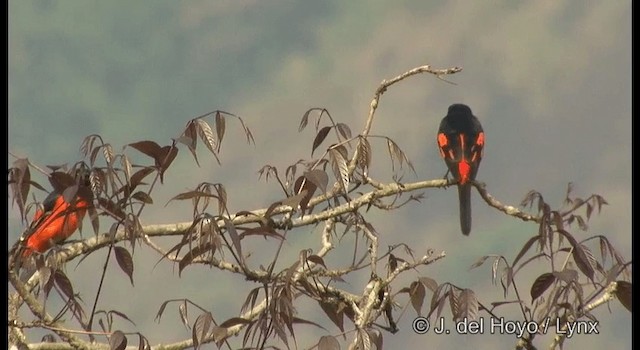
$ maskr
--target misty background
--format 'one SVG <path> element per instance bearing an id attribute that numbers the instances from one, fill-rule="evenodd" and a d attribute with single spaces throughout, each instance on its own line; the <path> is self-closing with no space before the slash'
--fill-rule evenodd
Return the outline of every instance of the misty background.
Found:
<path id="1" fill-rule="evenodd" d="M 362 130 L 373 93 L 381 81 L 426 63 L 435 68 L 462 66 L 464 71 L 446 78 L 451 84 L 424 73 L 392 86 L 381 98 L 371 133 L 392 137 L 413 163 L 416 172 L 404 171 L 403 182 L 441 178 L 447 170 L 436 149 L 435 134 L 450 103 L 467 103 L 482 123 L 486 134 L 485 154 L 477 176 L 495 198 L 516 207 L 530 189 L 538 190 L 553 207 L 561 206 L 569 181 L 574 183 L 574 194 L 583 198 L 597 192 L 610 203 L 590 220 L 588 233 L 571 228 L 577 238 L 605 234 L 626 259 L 631 259 L 631 2 L 538 1 L 534 2 L 492 1 L 206 1 L 141 3 L 121 1 L 9 1 L 8 150 L 39 165 L 73 163 L 80 160 L 79 147 L 84 136 L 96 133 L 117 150 L 134 141 L 153 140 L 164 146 L 178 136 L 190 118 L 218 109 L 241 116 L 253 133 L 256 145 L 248 145 L 238 122 L 229 118 L 219 164 L 199 146 L 199 168 L 184 147 L 165 176 L 165 184 L 153 192 L 154 203 L 142 215 L 143 225 L 191 221 L 190 204 L 166 201 L 203 181 L 223 183 L 228 191 L 230 211 L 264 208 L 281 197 L 277 184 L 258 179 L 258 170 L 267 163 L 282 169 L 302 158 L 309 158 L 314 134 L 310 127 L 298 133 L 299 118 L 311 107 L 326 107 L 336 121 L 347 123 L 355 134 Z M 422 275 L 474 289 L 482 302 L 502 300 L 502 287 L 492 285 L 490 263 L 469 272 L 469 266 L 483 255 L 498 254 L 512 260 L 524 242 L 538 231 L 536 225 L 511 218 L 486 205 L 475 191 L 472 195 L 473 227 L 469 238 L 460 234 L 456 190 L 426 189 L 424 200 L 389 213 L 373 209 L 367 215 L 380 234 L 380 248 L 406 241 L 420 256 L 429 248 L 448 253 L 445 259 L 406 276 L 407 283 Z M 164 299 L 188 297 L 211 311 L 219 322 L 237 314 L 252 284 L 237 276 L 199 266 L 187 267 L 179 278 L 176 267 L 165 261 L 155 265 L 159 257 L 144 247 L 135 247 L 135 288 L 117 267 L 110 269 L 99 309 L 113 308 L 126 313 L 136 324 L 119 323 L 121 329 L 142 332 L 154 344 L 188 339 L 192 332 L 181 325 L 176 308 L 168 309 L 159 324 L 153 318 Z M 409 326 L 416 313 L 409 307 L 400 319 L 398 335 L 383 333 L 386 347 L 413 348 L 511 348 L 517 339 L 511 335 L 475 336 L 415 335 Z M 599 335 L 583 335 L 566 341 L 566 348 L 631 348 L 631 314 L 616 301 L 593 312 L 600 320 Z M 73 260 L 66 269 L 90 309 L 106 250 L 100 250 L 79 265 Z M 289 236 L 290 257 L 294 260 L 300 249 L 319 247 L 318 230 L 308 226 Z M 374 155 L 371 177 L 391 182 L 386 143 L 371 139 Z M 325 331 L 308 326 L 298 326 L 297 341 L 301 348 L 311 347 Z M 23 229 L 17 209 L 10 206 L 8 244 L 13 244 Z M 319 321 L 325 318 L 317 304 L 300 306 L 300 316 Z M 516 280 L 526 299 L 532 281 L 541 271 L 527 271 Z M 333 324 L 324 324 L 333 335 L 339 332 Z M 362 281 L 353 280 L 353 289 L 358 293 Z M 42 175 L 34 180 L 49 185 Z M 35 189 L 40 201 L 47 195 Z M 29 331 L 35 341 L 41 333 Z M 92 234 L 87 224 L 83 236 Z"/>

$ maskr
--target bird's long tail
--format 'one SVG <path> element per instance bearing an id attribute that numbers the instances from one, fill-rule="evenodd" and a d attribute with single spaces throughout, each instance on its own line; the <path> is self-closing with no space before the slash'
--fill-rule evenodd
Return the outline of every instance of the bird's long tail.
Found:
<path id="1" fill-rule="evenodd" d="M 470 204 L 471 187 L 472 187 L 470 183 L 466 183 L 466 184 L 458 186 L 460 219 L 461 230 L 464 235 L 468 236 L 470 233 L 472 220 L 471 215 L 471 202 Z"/>

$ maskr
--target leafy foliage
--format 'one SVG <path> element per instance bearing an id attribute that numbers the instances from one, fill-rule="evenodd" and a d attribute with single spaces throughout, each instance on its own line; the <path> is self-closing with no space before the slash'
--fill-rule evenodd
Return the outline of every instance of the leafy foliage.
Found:
<path id="1" fill-rule="evenodd" d="M 246 294 L 230 302 L 243 301 L 237 314 L 225 319 L 186 298 L 166 300 L 159 307 L 155 318 L 160 323 L 169 305 L 177 305 L 179 321 L 187 328 L 183 342 L 162 345 L 175 348 L 198 348 L 210 343 L 229 348 L 293 348 L 316 345 L 319 349 L 341 349 L 341 341 L 356 349 L 382 349 L 384 337 L 397 332 L 398 307 L 410 305 L 417 316 L 440 317 L 447 308 L 455 320 L 474 320 L 484 316 L 498 317 L 504 307 L 518 308 L 524 321 L 542 323 L 544 319 L 557 319 L 563 324 L 585 318 L 593 319 L 592 310 L 615 297 L 631 311 L 631 288 L 630 265 L 604 235 L 576 239 L 575 231 L 588 231 L 588 221 L 608 203 L 597 193 L 584 199 L 574 196 L 570 184 L 562 207 L 555 209 L 536 191 L 529 192 L 520 206 L 535 211 L 531 213 L 498 202 L 481 183 L 474 184 L 487 204 L 509 216 L 531 222 L 535 232 L 512 257 L 504 254 L 482 256 L 470 268 L 476 269 L 491 261 L 490 281 L 502 289 L 503 300 L 490 301 L 469 286 L 460 286 L 421 275 L 404 285 L 398 277 L 412 270 L 422 274 L 426 267 L 445 258 L 445 252 L 415 251 L 402 242 L 380 252 L 377 233 L 367 214 L 373 209 L 390 211 L 423 198 L 419 190 L 451 185 L 447 179 L 400 183 L 398 171 L 405 167 L 415 171 L 399 143 L 386 136 L 368 134 L 381 96 L 390 86 L 421 72 L 441 76 L 458 72 L 460 67 L 438 70 L 423 65 L 384 82 L 376 91 L 363 132 L 355 136 L 347 124 L 335 121 L 326 108 L 311 108 L 302 115 L 298 130 L 303 133 L 310 123 L 314 125 L 309 159 L 302 159 L 282 169 L 268 163 L 259 170 L 259 177 L 274 183 L 282 198 L 261 208 L 230 212 L 226 187 L 221 183 L 201 182 L 191 189 L 178 193 L 168 202 L 191 201 L 192 219 L 186 225 L 144 226 L 141 220 L 146 206 L 155 204 L 152 195 L 156 186 L 165 185 L 164 176 L 185 146 L 199 167 L 198 144 L 220 164 L 219 156 L 228 126 L 237 120 L 247 142 L 254 143 L 253 134 L 240 117 L 224 111 L 214 111 L 189 120 L 178 138 L 161 144 L 147 139 L 126 144 L 119 152 L 99 135 L 87 135 L 80 147 L 84 160 L 70 168 L 50 165 L 48 173 L 25 159 L 17 159 L 7 173 L 12 200 L 26 224 L 32 203 L 28 200 L 33 187 L 42 191 L 44 187 L 31 178 L 34 169 L 46 174 L 52 187 L 72 199 L 80 189 L 71 176 L 79 164 L 90 168 L 89 184 L 93 206 L 88 210 L 94 235 L 77 243 L 59 245 L 45 253 L 23 258 L 20 253 L 25 237 L 13 245 L 9 258 L 9 280 L 13 289 L 9 318 L 11 342 L 26 344 L 23 331 L 32 324 L 50 330 L 64 342 L 89 348 L 99 335 L 107 334 L 106 343 L 112 349 L 124 349 L 137 334 L 139 349 L 150 349 L 150 341 L 138 332 L 124 332 L 121 323 L 136 325 L 124 312 L 96 310 L 103 285 L 105 269 L 114 261 L 133 286 L 135 279 L 135 247 L 149 247 L 158 254 L 159 263 L 175 263 L 179 275 L 195 265 L 206 265 L 227 275 L 241 275 L 248 283 Z M 108 248 L 100 288 L 88 312 L 83 301 L 64 270 L 64 264 L 77 257 L 82 262 L 90 253 Z M 294 247 L 290 233 L 307 226 L 318 226 L 318 247 Z M 387 153 L 394 176 L 382 181 L 369 172 L 372 158 Z M 276 245 L 268 260 L 256 262 L 247 246 L 263 240 Z M 326 321 L 321 324 L 298 312 L 301 303 L 316 303 Z M 54 290 L 66 305 L 53 317 L 42 308 Z M 296 336 L 299 328 L 312 326 L 324 334 L 310 344 Z M 337 245 L 354 244 L 349 263 L 342 263 L 331 254 Z M 518 347 L 532 348 L 537 333 L 529 333 L 514 341 Z M 366 285 L 344 288 L 342 282 L 364 275 L 369 277 Z M 533 281 L 525 281 L 521 271 L 532 268 L 545 269 Z M 296 260 L 286 262 L 281 256 L 282 249 L 300 249 Z M 30 325 L 15 311 L 26 305 L 35 318 Z M 173 239 L 168 248 L 157 242 L 161 236 Z M 521 294 L 522 283 L 527 284 L 529 295 Z M 83 330 L 81 337 L 68 330 Z M 139 164 L 131 160 L 141 157 L 145 162 Z M 109 232 L 100 231 L 108 221 Z M 103 332 L 95 331 L 94 320 Z M 410 198 L 399 201 L 405 193 Z"/>

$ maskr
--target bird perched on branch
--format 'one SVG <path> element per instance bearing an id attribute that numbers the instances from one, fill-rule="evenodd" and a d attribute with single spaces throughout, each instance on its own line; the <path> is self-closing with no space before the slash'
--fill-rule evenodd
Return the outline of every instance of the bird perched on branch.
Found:
<path id="1" fill-rule="evenodd" d="M 483 154 L 485 139 L 484 131 L 478 119 L 467 105 L 461 104 L 453 104 L 448 109 L 447 115 L 442 119 L 437 136 L 437 142 L 440 153 L 453 177 L 457 182 L 459 197 L 459 205 L 461 230 L 464 235 L 469 235 L 471 228 L 471 208 L 470 199 L 472 183 L 475 179 Z"/>
<path id="2" fill-rule="evenodd" d="M 21 239 L 23 246 L 22 257 L 27 258 L 35 252 L 43 253 L 54 245 L 62 242 L 72 235 L 79 227 L 92 201 L 92 194 L 89 187 L 89 168 L 83 164 L 73 171 L 73 176 L 63 172 L 54 172 L 50 178 L 50 182 L 54 185 L 54 189 L 42 203 L 42 207 L 38 208 L 26 233 Z"/>

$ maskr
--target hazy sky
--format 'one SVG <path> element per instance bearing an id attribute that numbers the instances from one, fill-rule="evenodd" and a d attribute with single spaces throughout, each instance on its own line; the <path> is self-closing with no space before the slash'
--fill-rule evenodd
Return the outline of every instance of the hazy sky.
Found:
<path id="1" fill-rule="evenodd" d="M 463 72 L 447 78 L 451 84 L 427 75 L 413 77 L 385 92 L 371 133 L 394 138 L 413 162 L 417 174 L 405 172 L 403 181 L 441 178 L 447 170 L 436 149 L 435 132 L 450 103 L 468 103 L 485 128 L 487 148 L 477 177 L 499 201 L 517 206 L 531 188 L 540 191 L 552 206 L 561 205 L 568 182 L 574 182 L 575 194 L 583 198 L 597 192 L 609 202 L 601 216 L 593 216 L 588 233 L 574 230 L 579 238 L 605 234 L 628 260 L 631 252 L 631 2 L 535 1 L 339 1 L 315 2 L 275 1 L 228 1 L 154 2 L 154 7 L 122 1 L 9 2 L 9 151 L 41 165 L 80 161 L 78 149 L 84 136 L 97 133 L 118 150 L 128 143 L 148 138 L 164 145 L 177 136 L 189 119 L 217 108 L 241 116 L 252 130 L 257 145 L 247 145 L 238 123 L 229 120 L 220 158 L 221 167 L 201 149 L 199 169 L 184 149 L 143 217 L 143 224 L 190 221 L 190 208 L 175 202 L 165 207 L 167 199 L 203 181 L 225 183 L 232 211 L 265 207 L 281 196 L 276 185 L 258 180 L 257 171 L 266 163 L 282 168 L 310 154 L 314 134 L 310 128 L 298 134 L 299 120 L 309 107 L 327 107 L 334 119 L 348 124 L 355 133 L 362 129 L 376 85 L 411 68 L 429 63 L 438 68 L 462 66 Z M 536 226 L 503 215 L 473 195 L 473 228 L 470 238 L 459 234 L 456 190 L 427 190 L 425 199 L 392 213 L 368 213 L 381 236 L 381 247 L 404 241 L 422 252 L 428 247 L 448 252 L 446 259 L 419 272 L 440 282 L 452 281 L 499 299 L 502 288 L 491 285 L 489 266 L 468 272 L 468 267 L 482 255 L 499 254 L 513 258 L 522 244 L 538 231 Z M 177 313 L 168 315 L 159 326 L 152 320 L 162 300 L 188 296 L 215 312 L 220 299 L 229 301 L 220 318 L 231 317 L 243 303 L 231 289 L 219 288 L 218 280 L 248 289 L 246 282 L 217 271 L 195 268 L 179 277 L 168 262 L 152 268 L 158 258 L 144 249 L 136 250 L 136 288 L 114 268 L 103 305 L 127 312 L 153 344 L 190 337 L 190 331 L 176 326 Z M 409 329 L 414 310 L 407 310 L 400 323 L 401 332 L 394 336 L 385 333 L 385 345 L 406 348 L 427 343 L 434 348 L 459 348 L 472 343 L 475 348 L 513 347 L 514 336 L 469 337 L 417 336 Z M 631 348 L 630 314 L 615 301 L 610 313 L 603 307 L 595 313 L 602 321 L 601 334 L 570 339 L 568 348 Z M 69 272 L 92 294 L 99 279 L 92 273 L 105 256 L 103 251 Z M 390 182 L 386 143 L 374 140 L 374 178 Z M 9 211 L 9 243 L 13 243 L 22 229 L 16 211 Z M 301 231 L 306 242 L 291 242 L 294 257 L 304 244 L 318 247 L 311 228 Z M 303 329 L 316 337 L 324 333 Z M 298 338 L 301 347 L 313 345 Z M 162 285 L 162 292 L 146 297 Z M 523 290 L 532 282 L 523 279 Z"/>

